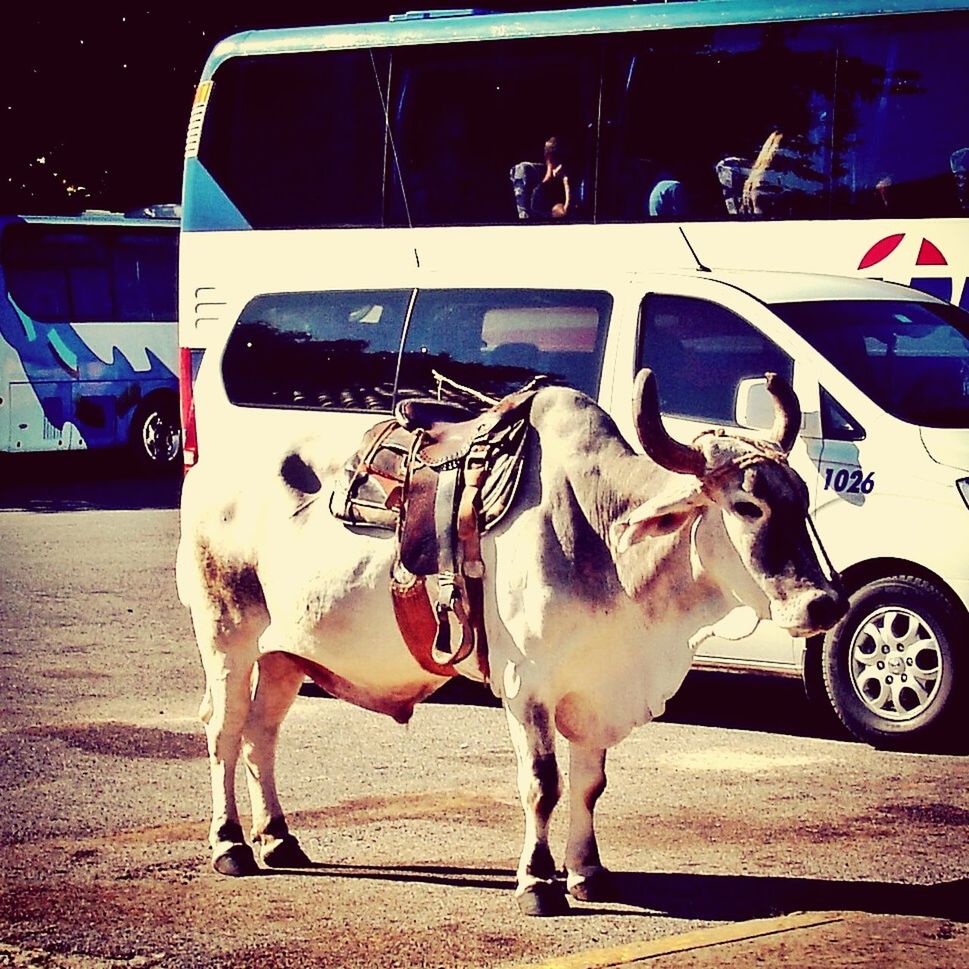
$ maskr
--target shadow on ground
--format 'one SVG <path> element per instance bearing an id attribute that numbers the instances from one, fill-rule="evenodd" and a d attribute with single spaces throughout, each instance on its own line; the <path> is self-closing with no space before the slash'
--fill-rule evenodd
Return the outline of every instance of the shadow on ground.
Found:
<path id="1" fill-rule="evenodd" d="M 57 512 L 81 510 L 175 509 L 179 504 L 182 478 L 180 465 L 161 472 L 143 472 L 134 465 L 128 452 L 123 449 L 33 454 L 0 454 L 0 510 L 18 510 L 38 512 Z"/>
<path id="2" fill-rule="evenodd" d="M 628 910 L 604 911 L 601 905 L 610 903 L 687 920 L 720 921 L 742 921 L 799 912 L 845 910 L 887 915 L 938 917 L 963 922 L 969 921 L 969 878 L 933 885 L 759 876 L 629 872 L 611 874 L 607 895 L 594 910 L 573 902 L 573 914 L 637 914 Z M 303 869 L 263 870 L 263 876 L 292 875 L 432 884 L 513 892 L 516 881 L 512 870 L 411 865 L 393 867 L 359 866 L 320 863 Z"/>

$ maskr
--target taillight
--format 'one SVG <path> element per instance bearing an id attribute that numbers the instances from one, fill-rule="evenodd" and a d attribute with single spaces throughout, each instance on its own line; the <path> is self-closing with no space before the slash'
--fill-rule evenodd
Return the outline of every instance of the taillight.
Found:
<path id="1" fill-rule="evenodd" d="M 182 437 L 183 463 L 185 473 L 198 462 L 198 449 L 193 388 L 194 379 L 197 368 L 196 360 L 202 355 L 197 350 L 194 355 L 191 348 L 181 347 L 179 351 L 179 382 Z"/>

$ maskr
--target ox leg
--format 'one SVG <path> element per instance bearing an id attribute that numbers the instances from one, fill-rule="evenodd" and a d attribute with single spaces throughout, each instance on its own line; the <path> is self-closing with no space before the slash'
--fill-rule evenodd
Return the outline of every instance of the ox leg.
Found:
<path id="1" fill-rule="evenodd" d="M 263 863 L 270 867 L 285 868 L 308 867 L 311 863 L 288 828 L 278 797 L 275 780 L 275 755 L 280 726 L 297 695 L 303 678 L 302 670 L 287 656 L 276 652 L 261 656 L 257 669 L 257 679 L 247 719 L 243 731 L 243 756 L 252 811 L 251 841 L 259 847 Z"/>
<path id="2" fill-rule="evenodd" d="M 235 876 L 254 874 L 258 871 L 252 852 L 244 839 L 235 796 L 235 777 L 241 745 L 242 730 L 248 714 L 251 696 L 251 678 L 256 656 L 255 641 L 237 631 L 227 637 L 215 637 L 207 642 L 199 636 L 200 653 L 206 677 L 206 687 L 200 710 L 200 718 L 204 724 L 207 738 L 212 789 L 212 821 L 210 832 L 213 868 L 221 874 Z"/>
<path id="3" fill-rule="evenodd" d="M 571 742 L 569 780 L 570 806 L 569 830 L 565 859 L 568 890 L 573 897 L 585 901 L 601 901 L 608 897 L 609 871 L 601 864 L 594 827 L 594 811 L 596 803 L 606 787 L 605 750 L 580 746 Z"/>
<path id="4" fill-rule="evenodd" d="M 537 703 L 530 703 L 525 706 L 524 715 L 520 720 L 506 705 L 506 713 L 517 760 L 519 793 L 525 820 L 524 844 L 518 868 L 516 896 L 520 908 L 525 915 L 548 916 L 567 914 L 568 908 L 561 884 L 556 881 L 556 870 L 548 842 L 549 820 L 561 794 L 561 779 L 555 755 L 555 737 L 547 708 Z"/>

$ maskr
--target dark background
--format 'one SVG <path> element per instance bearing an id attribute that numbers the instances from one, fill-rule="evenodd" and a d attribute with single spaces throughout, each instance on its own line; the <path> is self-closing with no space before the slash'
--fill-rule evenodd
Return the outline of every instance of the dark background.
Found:
<path id="1" fill-rule="evenodd" d="M 304 2 L 168 5 L 117 3 L 53 5 L 27 1 L 6 5 L 0 35 L 0 86 L 3 123 L 0 138 L 0 213 L 65 213 L 91 208 L 126 211 L 152 204 L 179 202 L 184 139 L 194 90 L 209 51 L 221 38 L 245 29 L 384 20 L 390 14 L 423 7 L 419 0 L 331 4 Z M 545 3 L 486 3 L 489 10 L 506 11 L 606 5 L 598 2 Z M 460 7 L 457 1 L 436 7 Z"/>

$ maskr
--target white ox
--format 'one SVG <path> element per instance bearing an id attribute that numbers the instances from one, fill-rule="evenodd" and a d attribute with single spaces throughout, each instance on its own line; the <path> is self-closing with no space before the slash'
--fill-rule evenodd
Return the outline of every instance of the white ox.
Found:
<path id="1" fill-rule="evenodd" d="M 518 786 L 526 824 L 515 893 L 526 914 L 556 914 L 567 908 L 547 840 L 549 819 L 560 796 L 561 776 L 555 759 L 556 732 L 569 741 L 570 817 L 565 857 L 568 891 L 582 900 L 604 897 L 607 872 L 600 861 L 593 821 L 594 806 L 605 787 L 605 751 L 661 712 L 691 667 L 692 644 L 739 608 L 805 636 L 832 627 L 846 609 L 837 581 L 826 577 L 806 525 L 807 489 L 784 460 L 798 431 L 799 409 L 791 389 L 771 375 L 777 418 L 768 443 L 727 431 L 705 433 L 690 447 L 670 438 L 662 426 L 654 380 L 645 370 L 638 377 L 634 408 L 644 456 L 633 452 L 606 413 L 584 394 L 556 386 L 540 390 L 532 403 L 526 470 L 519 493 L 505 520 L 484 538 L 485 611 L 493 689 L 503 702 L 518 763 Z M 267 867 L 292 867 L 310 864 L 288 827 L 275 789 L 274 764 L 277 733 L 309 667 L 335 696 L 406 723 L 418 703 L 447 681 L 415 662 L 397 630 L 387 582 L 396 549 L 393 538 L 354 533 L 330 515 L 327 502 L 347 454 L 310 459 L 305 448 L 238 481 L 216 466 L 200 464 L 184 481 L 177 579 L 181 599 L 190 609 L 207 681 L 200 714 L 207 731 L 213 800 L 210 837 L 214 869 L 233 876 L 258 870 L 239 821 L 233 783 L 241 751 L 252 808 L 251 840 Z"/>

